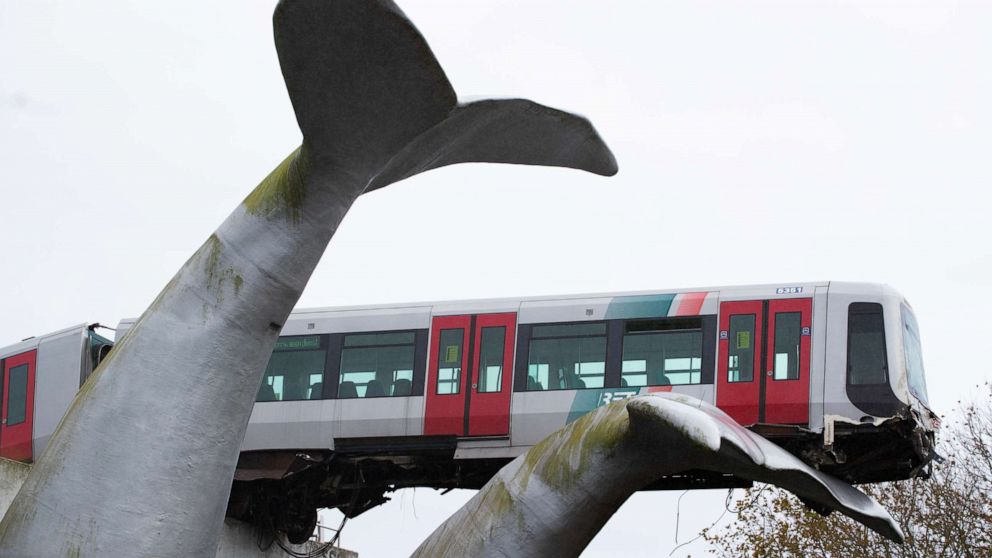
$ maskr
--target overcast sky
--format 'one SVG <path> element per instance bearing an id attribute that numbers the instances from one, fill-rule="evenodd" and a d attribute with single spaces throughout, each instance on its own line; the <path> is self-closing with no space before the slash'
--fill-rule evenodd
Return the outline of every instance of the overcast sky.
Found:
<path id="1" fill-rule="evenodd" d="M 987 344 L 991 286 L 992 2 L 888 1 L 884 2 L 592 2 L 423 0 L 400 3 L 428 40 L 460 96 L 523 96 L 588 116 L 615 152 L 621 172 L 608 179 L 569 170 L 468 164 L 430 172 L 359 199 L 334 239 L 301 299 L 301 307 L 820 280 L 889 282 L 911 300 L 921 325 L 931 402 L 942 413 L 992 375 L 987 359 L 971 352 Z M 90 2 L 0 0 L 0 317 L 0 346 L 80 322 L 112 323 L 140 314 L 177 269 L 237 204 L 301 140 L 278 66 L 271 33 L 272 1 Z M 345 530 L 344 543 L 369 558 L 407 553 L 471 494 L 417 490 L 357 519 Z M 594 540 L 585 556 L 659 556 L 675 548 L 675 493 L 637 494 Z M 679 542 L 718 518 L 726 491 L 690 493 L 683 498 Z"/>

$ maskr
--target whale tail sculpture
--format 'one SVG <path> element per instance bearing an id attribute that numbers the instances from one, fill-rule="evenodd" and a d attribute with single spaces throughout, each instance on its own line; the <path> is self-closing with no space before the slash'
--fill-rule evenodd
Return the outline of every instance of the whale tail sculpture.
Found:
<path id="1" fill-rule="evenodd" d="M 613 156 L 586 119 L 520 99 L 457 104 L 455 93 L 420 33 L 391 0 L 283 0 L 274 11 L 274 29 L 280 63 L 303 137 L 303 144 L 275 168 L 185 264 L 81 390 L 0 524 L 0 556 L 102 556 L 121 553 L 137 556 L 212 556 L 215 552 L 239 450 L 265 365 L 283 325 L 345 213 L 360 194 L 439 166 L 472 161 L 564 166 L 609 176 L 618 170 Z"/>
<path id="2" fill-rule="evenodd" d="M 361 1 L 283 0 L 275 10 L 275 39 L 280 63 L 306 147 L 315 165 L 345 169 L 367 179 L 367 192 L 431 169 L 462 162 L 490 162 L 569 167 L 604 175 L 617 173 L 616 160 L 587 119 L 522 99 L 488 100 L 459 105 L 453 88 L 420 33 L 393 2 L 386 0 Z"/>
<path id="3" fill-rule="evenodd" d="M 777 484 L 820 509 L 840 511 L 893 541 L 902 542 L 904 536 L 897 523 L 875 501 L 851 486 L 812 468 L 768 440 L 745 429 L 718 408 L 694 398 L 675 394 L 653 394 L 611 403 L 584 416 L 555 433 L 500 470 L 470 501 L 437 529 L 413 554 L 418 557 L 504 556 L 523 557 L 570 557 L 578 555 L 631 494 L 663 476 L 694 470 L 729 473 L 744 479 Z"/>

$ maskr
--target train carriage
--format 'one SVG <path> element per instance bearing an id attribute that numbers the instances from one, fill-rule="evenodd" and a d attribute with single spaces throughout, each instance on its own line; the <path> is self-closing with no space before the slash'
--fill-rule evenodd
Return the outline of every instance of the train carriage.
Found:
<path id="1" fill-rule="evenodd" d="M 94 331 L 93 327 L 81 324 L 41 336 L 27 338 L 18 343 L 0 349 L 0 457 L 21 461 L 30 461 L 41 453 L 81 385 L 111 348 L 112 342 Z"/>
<path id="2" fill-rule="evenodd" d="M 767 437 L 815 467 L 852 482 L 876 482 L 926 474 L 938 421 L 928 406 L 918 330 L 910 305 L 894 290 L 884 285 L 825 282 L 648 292 L 299 310 L 286 322 L 266 370 L 242 448 L 229 509 L 231 516 L 271 522 L 288 532 L 307 536 L 317 507 L 338 507 L 351 517 L 386 500 L 385 493 L 405 486 L 478 488 L 505 463 L 574 419 L 613 400 L 659 391 L 681 392 L 718 406 L 739 423 Z M 67 358 L 34 380 L 39 389 L 59 375 L 80 385 L 107 347 L 87 328 L 72 329 L 89 332 L 79 344 L 75 366 Z M 35 430 L 32 453 L 9 454 L 26 461 L 37 455 L 70 401 L 63 397 L 35 400 Z M 690 471 L 655 483 L 651 488 L 728 487 L 747 485 L 731 475 Z M 4 371 L 24 365 L 13 356 L 5 360 Z M 117 329 L 118 340 L 135 321 L 123 320 Z"/>

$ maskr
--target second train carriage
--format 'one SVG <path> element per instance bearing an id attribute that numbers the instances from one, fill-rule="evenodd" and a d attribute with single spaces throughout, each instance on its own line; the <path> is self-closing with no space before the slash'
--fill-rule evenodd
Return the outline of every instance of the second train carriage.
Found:
<path id="1" fill-rule="evenodd" d="M 112 347 L 112 342 L 94 331 L 95 327 L 81 324 L 45 335 L 27 338 L 15 344 L 0 349 L 0 457 L 20 461 L 32 461 L 43 449 L 81 386 Z"/>
<path id="2" fill-rule="evenodd" d="M 295 311 L 288 320 L 268 364 L 244 441 L 229 507 L 231 516 L 270 522 L 298 538 L 309 536 L 317 507 L 338 507 L 352 517 L 386 500 L 386 492 L 407 486 L 478 488 L 506 463 L 573 419 L 614 400 L 663 390 L 683 393 L 717 405 L 740 423 L 769 438 L 812 465 L 851 482 L 893 481 L 922 473 L 930 460 L 937 417 L 929 409 L 917 326 L 910 305 L 894 290 L 882 285 L 826 282 L 653 292 L 436 303 Z M 76 368 L 66 359 L 37 377 L 39 387 L 60 374 L 80 383 L 105 351 L 107 345 L 87 328 L 79 343 Z M 11 457 L 28 461 L 39 452 L 69 403 L 67 397 L 35 398 L 33 446 Z M 650 488 L 727 487 L 747 485 L 733 476 L 693 471 L 660 480 Z M 3 418 L 16 411 L 21 379 L 8 371 L 24 364 L 5 348 Z M 125 319 L 118 328 L 118 339 L 134 322 Z M 0 449 L 8 435 L 0 428 Z"/>

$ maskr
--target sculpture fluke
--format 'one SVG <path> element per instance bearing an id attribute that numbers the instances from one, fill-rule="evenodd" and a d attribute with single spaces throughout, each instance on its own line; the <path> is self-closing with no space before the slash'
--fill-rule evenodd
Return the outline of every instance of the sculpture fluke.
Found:
<path id="1" fill-rule="evenodd" d="M 388 0 L 364 1 L 282 0 L 274 16 L 276 44 L 283 73 L 305 143 L 312 148 L 315 164 L 329 164 L 369 178 L 368 192 L 432 168 L 463 162 L 487 162 L 570 167 L 608 176 L 618 172 L 614 157 L 587 119 L 523 99 L 487 100 L 458 105 L 454 90 L 422 36 L 394 3 Z M 350 32 L 360 20 L 361 32 Z"/>
<path id="2" fill-rule="evenodd" d="M 458 106 L 453 90 L 422 36 L 393 3 L 381 0 L 296 0 L 279 2 L 274 17 L 277 51 L 304 140 L 241 204 L 187 262 L 84 385 L 0 524 L 0 556 L 107 556 L 123 552 L 137 556 L 210 556 L 214 555 L 239 451 L 263 372 L 281 328 L 344 215 L 360 194 L 441 165 L 471 161 L 559 165 L 610 175 L 617 170 L 612 155 L 585 119 L 524 101 L 494 101 Z"/>
<path id="3" fill-rule="evenodd" d="M 823 507 L 846 514 L 889 539 L 901 542 L 903 535 L 897 523 L 875 501 L 849 485 L 813 469 L 769 441 L 745 429 L 720 410 L 695 398 L 673 394 L 655 394 L 619 401 L 597 409 L 561 429 L 500 470 L 465 506 L 439 527 L 413 554 L 419 557 L 497 556 L 506 557 L 577 557 L 631 494 L 661 477 L 695 469 L 734 474 L 742 478 L 775 484 Z"/>

